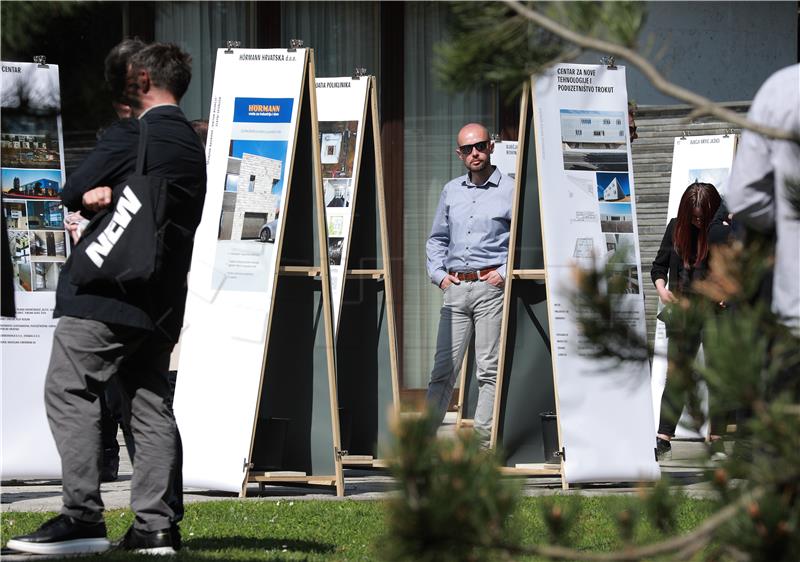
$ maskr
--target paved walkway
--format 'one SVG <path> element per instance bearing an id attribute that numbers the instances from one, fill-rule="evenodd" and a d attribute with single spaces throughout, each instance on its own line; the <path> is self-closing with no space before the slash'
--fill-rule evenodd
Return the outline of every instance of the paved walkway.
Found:
<path id="1" fill-rule="evenodd" d="M 710 486 L 704 480 L 706 465 L 703 459 L 705 446 L 698 442 L 673 442 L 673 460 L 661 463 L 662 473 L 670 477 L 677 486 L 693 497 L 707 497 L 713 493 Z M 61 505 L 61 481 L 48 481 L 3 482 L 0 510 L 4 512 L 54 512 L 59 510 Z M 355 500 L 372 500 L 386 498 L 393 490 L 393 480 L 387 470 L 349 470 L 345 471 L 345 498 Z M 315 486 L 302 487 L 279 485 L 266 485 L 262 491 L 255 483 L 248 487 L 248 500 L 277 500 L 289 498 L 296 500 L 337 500 L 335 489 Z M 132 469 L 125 448 L 121 447 L 120 477 L 117 481 L 103 484 L 101 488 L 106 509 L 126 508 L 129 504 L 131 473 Z M 523 493 L 529 496 L 563 494 L 559 477 L 531 477 L 524 480 Z M 577 486 L 565 493 L 593 495 L 629 494 L 638 491 L 635 484 L 614 483 Z M 238 499 L 238 495 L 226 492 L 186 489 L 184 497 L 186 503 Z M 452 432 L 455 414 L 448 414 L 442 433 Z M 121 433 L 118 440 L 123 443 Z"/>

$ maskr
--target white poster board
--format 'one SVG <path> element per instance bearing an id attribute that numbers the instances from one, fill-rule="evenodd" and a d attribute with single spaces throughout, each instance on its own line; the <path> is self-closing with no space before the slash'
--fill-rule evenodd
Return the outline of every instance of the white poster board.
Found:
<path id="1" fill-rule="evenodd" d="M 46 417 L 44 401 L 44 385 L 56 322 L 52 317 L 58 277 L 69 251 L 68 236 L 64 225 L 65 209 L 59 197 L 65 180 L 58 65 L 39 66 L 35 63 L 2 62 L 2 105 L 0 120 L 2 137 L 0 148 L 2 171 L 2 209 L 7 221 L 15 289 L 16 319 L 0 319 L 0 338 L 2 349 L 2 443 L 0 476 L 4 479 L 61 478 L 61 464 Z"/>
<path id="2" fill-rule="evenodd" d="M 630 481 L 659 479 L 660 473 L 654 452 L 655 440 L 648 364 L 618 364 L 590 357 L 588 343 L 581 336 L 571 296 L 576 290 L 574 267 L 590 268 L 603 263 L 613 254 L 623 252 L 626 258 L 618 273 L 628 281 L 624 293 L 620 295 L 618 312 L 644 337 L 646 333 L 632 167 L 628 132 L 625 69 L 595 65 L 561 64 L 533 78 L 534 116 L 550 330 L 561 439 L 566 455 L 562 466 L 566 482 Z"/>
<path id="3" fill-rule="evenodd" d="M 185 486 L 240 492 L 246 475 L 244 464 L 249 455 L 263 369 L 280 242 L 295 145 L 307 51 L 235 49 L 231 54 L 220 48 L 217 58 L 207 141 L 208 186 L 202 219 L 196 233 L 174 405 L 184 449 L 183 473 Z"/>
<path id="4" fill-rule="evenodd" d="M 519 143 L 516 141 L 495 141 L 494 150 L 491 156 L 491 161 L 500 171 L 504 175 L 508 176 L 514 180 L 516 176 L 517 152 Z"/>
<path id="5" fill-rule="evenodd" d="M 681 197 L 688 186 L 695 181 L 713 184 L 724 198 L 738 138 L 734 135 L 710 135 L 675 138 L 668 205 L 667 222 L 676 217 Z M 656 325 L 651 380 L 656 429 L 658 428 L 662 396 L 666 381 L 668 340 L 664 323 L 656 319 Z M 691 418 L 685 410 L 681 416 L 676 432 L 677 438 L 703 438 L 708 435 L 709 426 L 708 422 L 704 423 L 699 432 L 692 429 Z M 707 387 L 702 382 L 700 389 L 703 412 L 708 417 Z M 659 302 L 658 308 L 659 312 L 663 305 Z"/>
<path id="6" fill-rule="evenodd" d="M 352 225 L 352 211 L 358 185 L 358 174 L 363 143 L 363 129 L 370 78 L 365 76 L 358 79 L 347 77 L 316 79 L 317 108 L 320 136 L 324 199 L 326 210 L 328 250 L 333 310 L 334 333 L 338 332 L 339 321 Z"/>

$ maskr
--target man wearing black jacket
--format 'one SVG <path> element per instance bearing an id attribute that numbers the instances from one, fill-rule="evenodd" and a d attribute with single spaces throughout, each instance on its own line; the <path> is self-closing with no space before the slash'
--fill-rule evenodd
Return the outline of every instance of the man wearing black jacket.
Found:
<path id="1" fill-rule="evenodd" d="M 134 174 L 141 119 L 148 123 L 145 174 L 168 179 L 167 225 L 162 234 L 163 262 L 157 281 L 143 286 L 112 284 L 98 288 L 80 288 L 71 282 L 72 263 L 68 261 L 61 272 L 56 298 L 55 316 L 59 318 L 44 392 L 48 418 L 62 461 L 64 503 L 61 514 L 30 535 L 11 539 L 6 546 L 21 551 L 55 555 L 96 552 L 109 549 L 99 488 L 102 451 L 100 431 L 100 398 L 110 378 L 117 377 L 130 404 L 130 425 L 137 446 L 131 489 L 131 507 L 137 517 L 118 547 L 155 554 L 171 554 L 181 546 L 177 524 L 182 516 L 181 490 L 176 488 L 180 480 L 180 439 L 169 401 L 170 390 L 167 376 L 170 354 L 182 326 L 186 292 L 186 277 L 190 264 L 194 233 L 199 223 L 204 200 L 206 179 L 204 151 L 196 134 L 177 105 L 191 79 L 190 57 L 175 45 L 154 43 L 132 54 L 126 66 L 124 102 L 131 106 L 134 118 L 122 120 L 109 127 L 94 150 L 67 181 L 61 198 L 67 207 L 89 215 L 112 205 L 112 188 Z"/>

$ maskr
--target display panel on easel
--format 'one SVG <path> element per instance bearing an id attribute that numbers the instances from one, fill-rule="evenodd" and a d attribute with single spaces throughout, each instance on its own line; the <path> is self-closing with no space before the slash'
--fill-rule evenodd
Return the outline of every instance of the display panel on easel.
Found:
<path id="1" fill-rule="evenodd" d="M 515 175 L 516 185 L 509 243 L 509 270 L 507 274 L 497 382 L 498 390 L 495 401 L 492 442 L 503 455 L 505 473 L 530 476 L 561 476 L 560 466 L 557 462 L 558 438 L 554 433 L 550 451 L 545 444 L 542 415 L 551 416 L 557 410 L 554 395 L 546 287 L 544 283 L 544 260 L 539 203 L 535 142 L 532 126 L 532 113 L 530 87 L 525 85 L 521 97 Z"/>
<path id="2" fill-rule="evenodd" d="M 301 112 L 297 123 L 296 148 L 290 188 L 287 192 L 276 290 L 271 313 L 271 326 L 265 354 L 265 367 L 260 392 L 260 401 L 253 429 L 252 456 L 249 460 L 248 482 L 280 484 L 301 483 L 336 487 L 337 495 L 344 494 L 334 360 L 334 345 L 324 200 L 322 181 L 313 51 L 309 51 L 307 78 L 301 98 Z"/>
<path id="3" fill-rule="evenodd" d="M 329 262 L 331 275 L 331 288 L 333 304 L 334 331 L 338 332 L 339 321 L 352 226 L 353 204 L 357 189 L 363 140 L 363 131 L 369 81 L 368 77 L 357 79 L 342 77 L 338 78 L 320 78 L 316 80 L 321 160 L 326 211 Z"/>
<path id="4" fill-rule="evenodd" d="M 655 444 L 649 371 L 647 363 L 620 365 L 593 357 L 588 343 L 582 338 L 571 296 L 576 289 L 574 267 L 598 267 L 614 256 L 618 275 L 627 281 L 616 303 L 619 313 L 645 337 L 645 323 L 633 177 L 628 132 L 625 69 L 593 65 L 559 64 L 533 79 L 534 118 L 550 332 L 561 441 L 566 454 L 562 467 L 566 483 L 657 479 L 660 475 L 654 452 Z"/>
<path id="5" fill-rule="evenodd" d="M 208 188 L 201 223 L 196 234 L 174 407 L 182 436 L 184 451 L 184 484 L 240 492 L 245 477 L 261 383 L 282 234 L 282 220 L 290 187 L 301 95 L 308 61 L 308 50 L 238 50 L 230 52 L 218 49 L 207 142 Z"/>
<path id="6" fill-rule="evenodd" d="M 0 318 L 0 332 L 2 336 L 2 445 L 0 471 L 3 480 L 22 478 L 57 478 L 61 476 L 61 462 L 48 425 L 43 398 L 45 380 L 56 321 L 52 318 L 59 275 L 69 253 L 68 234 L 65 229 L 65 208 L 60 199 L 65 180 L 59 73 L 58 66 L 3 61 L 2 66 L 2 105 L 0 109 L 2 184 L 2 211 L 5 216 L 9 244 L 17 318 Z"/>
<path id="7" fill-rule="evenodd" d="M 385 466 L 383 448 L 391 442 L 390 422 L 398 410 L 397 356 L 391 278 L 388 266 L 388 236 L 384 195 L 376 82 L 374 77 L 360 76 L 356 78 L 318 79 L 317 84 L 318 105 L 320 118 L 320 143 L 323 154 L 323 182 L 329 182 L 328 177 L 341 173 L 344 159 L 332 169 L 324 164 L 325 134 L 357 124 L 357 141 L 352 159 L 352 194 L 345 208 L 330 206 L 331 190 L 327 190 L 325 198 L 329 240 L 340 217 L 345 217 L 341 263 L 335 263 L 335 254 L 330 259 L 334 306 L 339 308 L 336 336 L 337 384 L 342 461 L 345 466 Z M 336 287 L 336 268 L 340 277 L 340 285 Z"/>

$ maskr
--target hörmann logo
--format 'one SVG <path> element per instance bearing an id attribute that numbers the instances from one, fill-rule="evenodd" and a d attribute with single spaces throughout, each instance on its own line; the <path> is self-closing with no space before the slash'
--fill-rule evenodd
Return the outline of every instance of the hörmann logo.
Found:
<path id="1" fill-rule="evenodd" d="M 281 109 L 280 105 L 251 104 L 250 104 L 248 107 L 248 111 L 256 113 L 279 113 Z"/>
<path id="2" fill-rule="evenodd" d="M 85 251 L 87 255 L 98 268 L 102 267 L 105 259 L 118 241 L 133 217 L 141 209 L 142 205 L 128 185 L 123 190 L 122 196 L 118 201 L 111 221 L 95 241 L 88 246 Z"/>

